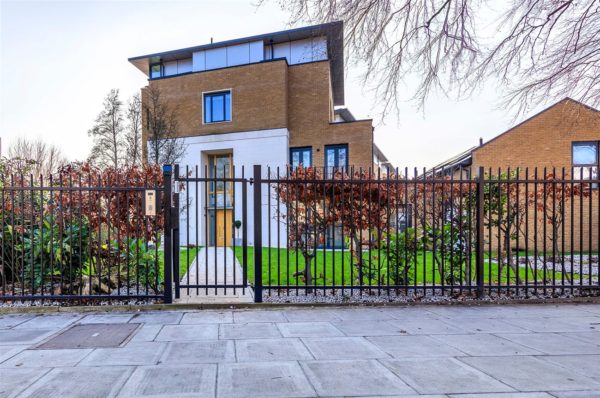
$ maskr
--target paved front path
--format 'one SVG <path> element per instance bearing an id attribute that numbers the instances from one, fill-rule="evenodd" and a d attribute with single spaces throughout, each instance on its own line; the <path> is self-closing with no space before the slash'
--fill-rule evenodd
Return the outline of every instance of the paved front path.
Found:
<path id="1" fill-rule="evenodd" d="M 243 270 L 232 249 L 228 247 L 209 247 L 200 249 L 192 264 L 190 264 L 188 271 L 181 279 L 181 284 L 200 285 L 200 286 L 213 285 L 243 286 Z M 180 289 L 181 297 L 175 301 L 179 303 L 253 303 L 252 289 L 248 288 L 244 289 L 240 288 L 214 288 L 184 289 Z"/>
<path id="2" fill-rule="evenodd" d="M 553 397 L 600 397 L 600 305 L 527 306 L 342 308 L 215 311 L 115 313 L 94 314 L 0 315 L 0 397 L 237 397 L 390 396 L 534 398 Z M 140 329 L 120 348 L 35 350 L 39 343 L 76 323 L 140 323 Z"/>

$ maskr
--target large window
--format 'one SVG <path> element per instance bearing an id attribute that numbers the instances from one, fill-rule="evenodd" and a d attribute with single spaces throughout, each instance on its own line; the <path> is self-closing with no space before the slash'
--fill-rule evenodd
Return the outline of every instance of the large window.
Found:
<path id="1" fill-rule="evenodd" d="M 299 148 L 290 148 L 290 163 L 292 168 L 296 168 L 301 165 L 307 167 L 312 165 L 312 147 L 301 147 Z"/>
<path id="2" fill-rule="evenodd" d="M 343 144 L 341 145 L 333 145 L 325 146 L 325 158 L 326 174 L 328 175 L 333 172 L 339 170 L 346 171 L 348 167 L 348 144 Z"/>
<path id="3" fill-rule="evenodd" d="M 574 142 L 572 145 L 572 160 L 574 175 L 574 179 L 591 179 L 596 180 L 599 176 L 598 170 L 599 164 L 599 141 L 589 141 L 587 142 Z M 593 188 L 598 188 L 597 184 L 593 184 Z"/>
<path id="4" fill-rule="evenodd" d="M 213 123 L 231 121 L 231 91 L 221 91 L 223 92 L 207 93 L 204 94 L 204 123 Z"/>

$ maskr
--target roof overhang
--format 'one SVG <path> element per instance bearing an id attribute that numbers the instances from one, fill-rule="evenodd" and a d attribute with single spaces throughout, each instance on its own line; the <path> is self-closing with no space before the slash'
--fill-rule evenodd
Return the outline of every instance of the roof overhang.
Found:
<path id="1" fill-rule="evenodd" d="M 187 59 L 191 58 L 194 52 L 227 46 L 258 41 L 263 41 L 267 44 L 275 44 L 321 36 L 326 36 L 328 44 L 328 56 L 330 63 L 334 105 L 344 105 L 344 64 L 343 21 L 337 21 L 329 23 L 258 35 L 203 45 L 133 57 L 129 58 L 129 62 L 149 77 L 149 66 L 153 63 Z"/>

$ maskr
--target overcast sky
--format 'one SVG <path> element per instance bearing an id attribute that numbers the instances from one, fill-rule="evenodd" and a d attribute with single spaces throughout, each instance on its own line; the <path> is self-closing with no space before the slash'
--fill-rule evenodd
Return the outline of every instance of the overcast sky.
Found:
<path id="1" fill-rule="evenodd" d="M 125 100 L 146 84 L 146 77 L 127 61 L 128 57 L 208 43 L 212 37 L 216 41 L 287 29 L 288 16 L 273 1 L 257 9 L 254 0 L 232 0 L 177 2 L 145 1 L 119 2 L 11 2 L 0 0 L 0 132 L 3 154 L 15 136 L 40 137 L 61 147 L 69 159 L 86 159 L 91 143 L 87 132 L 101 108 L 103 98 L 111 88 L 119 88 Z M 359 85 L 359 69 L 350 67 L 346 77 L 346 106 L 359 118 L 374 117 L 376 142 L 396 166 L 431 166 L 476 144 L 480 137 L 488 139 L 504 131 L 514 123 L 511 112 L 498 108 L 498 88 L 490 84 L 467 101 L 455 102 L 440 95 L 431 97 L 424 111 L 420 111 L 410 102 L 402 103 L 399 122 L 394 114 L 383 121 L 377 118 L 376 99 Z"/>

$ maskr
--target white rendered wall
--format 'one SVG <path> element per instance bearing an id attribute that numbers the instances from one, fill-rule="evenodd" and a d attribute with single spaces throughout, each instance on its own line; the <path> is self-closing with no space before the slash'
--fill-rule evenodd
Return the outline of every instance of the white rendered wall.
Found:
<path id="1" fill-rule="evenodd" d="M 253 166 L 257 164 L 262 165 L 262 175 L 267 178 L 269 165 L 273 176 L 279 167 L 283 176 L 288 161 L 289 145 L 289 134 L 286 128 L 237 133 L 217 134 L 207 136 L 189 137 L 184 138 L 186 151 L 179 164 L 181 176 L 186 173 L 186 166 L 192 177 L 196 177 L 196 169 L 199 177 L 205 177 L 209 154 L 222 153 L 232 153 L 236 179 L 242 177 L 242 166 L 244 170 L 244 177 L 250 179 L 253 175 Z M 193 183 L 179 193 L 182 206 L 187 202 L 190 206 L 180 215 L 180 242 L 182 246 L 188 244 L 198 244 L 206 246 L 206 212 L 204 202 L 206 194 L 204 182 L 197 185 Z M 286 247 L 285 223 L 277 221 L 277 205 L 273 191 L 263 184 L 262 191 L 263 235 L 262 233 L 263 246 L 277 246 L 278 238 L 280 247 Z M 247 222 L 248 244 L 253 246 L 253 209 L 253 186 L 247 184 Z M 242 220 L 242 184 L 236 182 L 234 200 L 234 213 L 233 220 L 227 220 L 228 224 L 236 220 Z M 234 235 L 242 239 L 242 227 Z M 269 216 L 269 195 L 271 196 L 270 217 Z M 284 209 L 280 206 L 280 214 L 284 214 Z M 269 222 L 271 231 L 269 240 Z M 189 230 L 187 221 L 189 216 Z"/>

